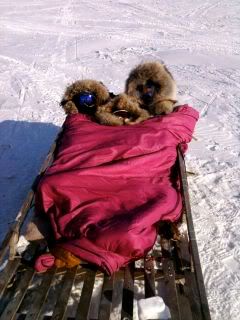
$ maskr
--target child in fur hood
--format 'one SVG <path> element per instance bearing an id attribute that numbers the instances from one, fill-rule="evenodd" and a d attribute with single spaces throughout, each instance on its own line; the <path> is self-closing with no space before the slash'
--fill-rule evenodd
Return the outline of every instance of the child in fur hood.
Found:
<path id="1" fill-rule="evenodd" d="M 131 71 L 126 81 L 125 90 L 128 96 L 138 99 L 140 107 L 146 109 L 151 115 L 155 115 L 168 114 L 172 112 L 174 108 L 174 104 L 176 103 L 176 93 L 177 89 L 176 84 L 172 75 L 164 64 L 159 62 L 148 62 L 139 65 Z"/>

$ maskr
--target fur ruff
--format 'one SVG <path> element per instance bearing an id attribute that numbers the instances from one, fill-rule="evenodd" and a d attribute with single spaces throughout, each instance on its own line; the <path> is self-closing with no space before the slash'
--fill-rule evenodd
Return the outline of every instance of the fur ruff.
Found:
<path id="1" fill-rule="evenodd" d="M 74 83 L 67 87 L 61 102 L 60 104 L 63 108 L 66 114 L 72 114 L 77 113 L 79 112 L 77 108 L 72 100 L 73 97 L 77 94 L 84 91 L 88 91 L 94 93 L 96 97 L 96 107 L 99 107 L 98 106 L 106 103 L 110 97 L 108 90 L 101 82 L 93 80 L 88 79 L 86 80 L 82 80 L 74 82 Z"/>
<path id="2" fill-rule="evenodd" d="M 128 125 L 139 123 L 149 118 L 150 114 L 145 110 L 140 107 L 137 99 L 129 96 L 125 94 L 120 94 L 104 105 L 99 107 L 95 115 L 98 122 L 105 125 L 115 125 L 115 126 L 127 124 Z M 118 116 L 114 114 L 114 111 L 120 111 L 122 110 L 127 111 L 128 115 L 125 119 L 125 117 Z"/>
<path id="3" fill-rule="evenodd" d="M 176 101 L 176 90 L 177 92 L 176 84 L 171 74 L 165 65 L 159 62 L 147 62 L 137 66 L 131 71 L 127 80 L 126 81 L 125 92 L 129 95 L 138 99 L 141 107 L 146 109 L 153 115 L 165 113 L 166 114 L 172 112 Z M 139 86 L 144 86 L 150 80 L 156 84 L 158 88 L 155 93 L 152 101 L 148 104 L 144 103 L 138 90 Z"/>

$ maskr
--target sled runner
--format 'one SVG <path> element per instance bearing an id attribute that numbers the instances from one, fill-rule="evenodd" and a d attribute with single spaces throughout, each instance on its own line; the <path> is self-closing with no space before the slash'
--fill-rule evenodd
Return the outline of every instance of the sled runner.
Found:
<path id="1" fill-rule="evenodd" d="M 180 175 L 181 186 L 184 209 L 178 238 L 174 238 L 170 222 L 159 225 L 159 235 L 155 246 L 150 255 L 146 256 L 141 263 L 132 263 L 116 272 L 110 277 L 90 265 L 86 264 L 70 269 L 52 269 L 42 274 L 36 273 L 33 268 L 22 261 L 21 257 L 16 254 L 16 244 L 25 220 L 34 211 L 34 191 L 39 179 L 53 160 L 55 148 L 58 140 L 55 141 L 42 167 L 40 174 L 35 181 L 33 190 L 28 193 L 27 197 L 12 226 L 6 236 L 0 249 L 0 262 L 6 265 L 0 274 L 0 319 L 6 320 L 11 319 L 104 319 L 133 319 L 135 307 L 134 300 L 138 295 L 139 288 L 143 286 L 143 297 L 147 298 L 157 295 L 161 296 L 171 313 L 171 319 L 198 320 L 209 320 L 210 316 L 205 290 L 193 225 L 188 192 L 187 178 L 184 160 L 180 147 L 178 147 L 178 157 L 175 167 L 176 173 Z M 33 249 L 37 252 L 39 250 L 38 245 Z"/>

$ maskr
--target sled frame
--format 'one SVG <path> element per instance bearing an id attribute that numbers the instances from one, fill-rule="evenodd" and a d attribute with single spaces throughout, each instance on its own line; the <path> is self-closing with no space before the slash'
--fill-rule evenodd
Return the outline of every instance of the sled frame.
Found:
<path id="1" fill-rule="evenodd" d="M 188 190 L 187 174 L 183 155 L 180 145 L 177 150 L 178 155 L 176 166 L 180 178 L 184 210 L 182 216 L 182 222 L 187 228 L 178 240 L 161 237 L 161 253 L 156 252 L 156 257 L 149 256 L 145 257 L 143 265 L 137 268 L 134 262 L 109 277 L 90 265 L 85 265 L 68 269 L 53 269 L 43 274 L 36 273 L 33 269 L 21 263 L 21 258 L 16 253 L 16 246 L 23 223 L 34 205 L 34 189 L 30 190 L 13 224 L 7 233 L 0 248 L 0 262 L 4 260 L 7 264 L 0 274 L 0 320 L 16 319 L 20 320 L 27 319 L 53 319 L 84 320 L 88 319 L 97 320 L 117 319 L 126 320 L 134 319 L 134 300 L 135 294 L 134 285 L 137 280 L 144 283 L 145 298 L 151 297 L 160 294 L 170 311 L 172 320 L 211 320 L 204 284 L 197 244 L 194 229 Z M 89 314 L 94 286 L 96 281 L 101 278 L 103 282 L 97 317 L 91 318 Z M 82 281 L 82 288 L 75 301 L 76 307 L 75 316 L 67 317 L 68 303 L 74 283 Z M 48 315 L 44 314 L 44 307 L 53 287 L 55 278 L 61 276 L 58 293 L 55 297 L 52 313 Z M 51 148 L 33 185 L 34 187 L 53 160 L 56 147 L 58 142 L 58 137 Z M 41 284 L 33 288 L 36 282 Z M 156 269 L 156 263 L 160 266 Z"/>

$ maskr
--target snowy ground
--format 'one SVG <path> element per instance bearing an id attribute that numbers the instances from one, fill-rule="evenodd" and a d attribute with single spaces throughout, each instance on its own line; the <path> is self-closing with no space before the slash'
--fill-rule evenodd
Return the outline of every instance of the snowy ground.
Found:
<path id="1" fill-rule="evenodd" d="M 189 179 L 195 227 L 212 318 L 214 320 L 222 319 L 235 320 L 240 319 L 240 193 L 239 189 L 240 173 L 240 98 L 239 94 L 240 58 L 240 2 L 236 0 L 213 0 L 193 1 L 149 0 L 145 2 L 133 0 L 103 0 L 94 2 L 87 0 L 82 1 L 72 0 L 35 0 L 9 1 L 0 0 L 0 44 L 0 178 L 0 233 L 2 238 L 9 224 L 14 218 L 49 147 L 64 119 L 64 115 L 58 104 L 66 85 L 77 79 L 92 78 L 103 81 L 113 92 L 121 92 L 124 88 L 124 82 L 131 68 L 141 61 L 163 59 L 178 82 L 180 98 L 190 103 L 201 112 L 201 117 L 195 135 L 199 139 L 191 144 L 187 160 L 188 169 L 197 173 Z"/>

